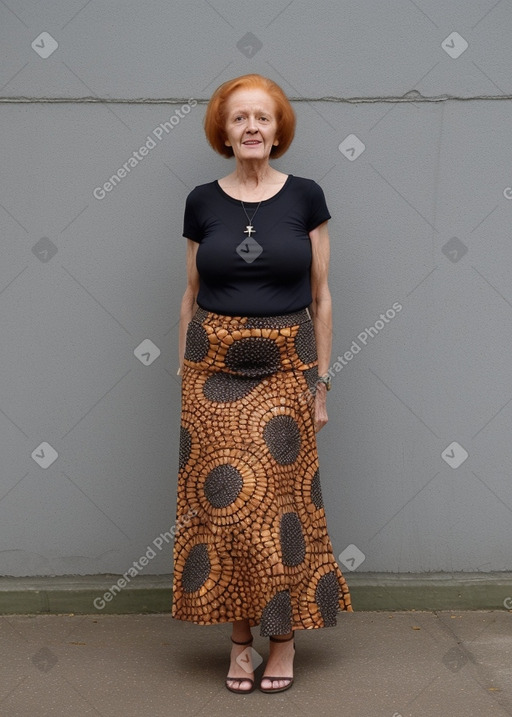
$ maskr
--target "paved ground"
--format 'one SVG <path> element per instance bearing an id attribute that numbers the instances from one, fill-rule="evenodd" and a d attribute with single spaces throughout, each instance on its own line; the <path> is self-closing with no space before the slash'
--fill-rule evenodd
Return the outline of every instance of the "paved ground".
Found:
<path id="1" fill-rule="evenodd" d="M 0 717 L 217 717 L 267 715 L 346 717 L 486 717 L 512 715 L 512 612 L 503 610 L 455 612 L 378 612 L 340 613 L 337 627 L 303 632 L 296 634 L 295 683 L 285 694 L 267 695 L 257 691 L 245 696 L 230 694 L 222 684 L 228 667 L 230 626 L 203 627 L 173 620 L 169 614 L 147 615 L 73 615 L 0 616 Z M 266 658 L 268 643 L 253 628 L 255 650 Z M 263 665 L 257 669 L 256 678 L 262 675 Z"/>

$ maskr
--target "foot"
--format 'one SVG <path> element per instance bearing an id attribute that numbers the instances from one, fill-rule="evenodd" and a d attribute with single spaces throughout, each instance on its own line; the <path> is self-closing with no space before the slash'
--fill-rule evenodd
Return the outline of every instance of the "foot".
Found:
<path id="1" fill-rule="evenodd" d="M 245 641 L 244 639 L 244 644 L 237 644 L 233 643 L 231 651 L 231 658 L 229 671 L 226 680 L 226 687 L 232 691 L 241 692 L 250 692 L 254 687 L 254 672 L 252 668 L 252 660 L 250 648 L 252 641 L 252 637 Z M 243 658 L 237 663 L 237 658 L 246 650 Z M 242 640 L 237 641 L 242 643 Z"/>
<path id="2" fill-rule="evenodd" d="M 293 634 L 293 632 L 286 635 L 279 635 L 270 640 L 270 647 L 269 658 L 260 685 L 261 689 L 271 691 L 282 691 L 290 687 L 293 681 L 293 661 L 295 652 Z"/>

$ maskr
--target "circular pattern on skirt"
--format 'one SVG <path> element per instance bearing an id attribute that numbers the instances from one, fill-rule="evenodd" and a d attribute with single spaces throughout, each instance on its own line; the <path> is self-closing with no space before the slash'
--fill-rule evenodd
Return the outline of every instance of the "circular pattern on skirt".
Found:
<path id="1" fill-rule="evenodd" d="M 315 593 L 316 602 L 318 603 L 325 627 L 336 625 L 336 615 L 339 609 L 339 595 L 340 591 L 336 576 L 333 570 L 323 575 L 318 582 Z"/>
<path id="2" fill-rule="evenodd" d="M 208 557 L 208 549 L 206 544 L 202 543 L 197 543 L 191 550 L 186 560 L 182 575 L 182 583 L 184 591 L 189 592 L 193 592 L 199 589 L 206 581 L 210 573 L 211 567 L 210 561 Z"/>
<path id="3" fill-rule="evenodd" d="M 268 468 L 256 454 L 247 449 L 235 448 L 233 449 L 221 449 L 200 457 L 195 465 L 195 479 L 186 481 L 186 500 L 191 509 L 197 509 L 199 517 L 208 522 L 209 530 L 222 532 L 225 528 L 246 521 L 248 527 L 252 529 L 256 527 L 264 514 L 273 516 L 278 508 L 271 502 L 275 491 L 274 480 Z M 228 470 L 232 480 L 235 474 L 240 477 L 242 484 L 236 497 L 232 502 L 222 506 L 215 506 L 209 499 L 212 495 L 212 483 L 207 481 L 212 474 L 216 482 L 222 473 L 227 476 Z M 230 487 L 225 494 L 233 494 L 233 479 Z"/>
<path id="4" fill-rule="evenodd" d="M 288 465 L 294 463 L 298 456 L 301 445 L 301 435 L 299 427 L 295 419 L 289 415 L 279 415 L 271 418 L 266 424 L 263 431 L 263 437 L 272 456 L 280 465 Z"/>
<path id="5" fill-rule="evenodd" d="M 269 338 L 253 336 L 240 339 L 231 344 L 226 353 L 224 359 L 226 367 L 244 376 L 262 376 L 271 374 L 279 369 L 281 360 L 279 348 L 275 341 Z"/>
<path id="6" fill-rule="evenodd" d="M 280 528 L 280 540 L 283 564 L 292 567 L 296 566 L 303 562 L 306 554 L 306 549 L 304 537 L 299 517 L 296 512 L 288 512 L 281 515 Z"/>
<path id="7" fill-rule="evenodd" d="M 348 587 L 337 564 L 328 535 L 320 486 L 314 417 L 314 391 L 318 374 L 312 322 L 300 311 L 291 324 L 291 317 L 225 317 L 202 310 L 187 331 L 186 358 L 182 380 L 182 404 L 177 514 L 181 526 L 174 539 L 173 617 L 205 625 L 244 619 L 252 626 L 261 624 L 260 635 L 280 635 L 299 628 L 307 629 L 334 625 L 338 609 L 352 611 Z"/>
<path id="8" fill-rule="evenodd" d="M 233 466 L 229 464 L 220 464 L 211 470 L 206 479 L 203 487 L 204 493 L 207 499 L 213 507 L 218 508 L 226 507 L 235 501 L 239 494 L 243 486 L 242 474 Z"/>
<path id="9" fill-rule="evenodd" d="M 298 331 L 295 337 L 295 349 L 300 359 L 303 363 L 308 364 L 317 360 L 317 353 L 315 339 L 314 328 L 312 322 L 306 322 L 300 324 Z"/>
<path id="10" fill-rule="evenodd" d="M 184 358 L 191 361 L 196 362 L 202 361 L 207 356 L 210 345 L 207 332 L 202 325 L 194 321 L 191 321 L 187 328 L 186 340 Z"/>
<path id="11" fill-rule="evenodd" d="M 239 400 L 248 395 L 260 382 L 259 378 L 254 379 L 228 374 L 217 372 L 208 377 L 203 386 L 203 393 L 206 399 L 217 402 L 231 402 Z"/>
<path id="12" fill-rule="evenodd" d="M 183 530 L 176 535 L 175 544 L 173 615 L 176 610 L 176 602 L 182 601 L 182 616 L 187 616 L 200 624 L 209 624 L 212 604 L 222 604 L 233 576 L 234 567 L 232 557 L 225 552 L 220 555 L 216 544 L 216 540 L 207 527 L 198 525 L 192 537 Z M 185 591 L 185 587 L 191 588 L 198 585 L 200 578 L 204 578 L 202 584 L 194 591 Z M 210 565 L 209 575 L 206 575 L 206 567 L 205 551 L 207 551 L 207 559 Z M 187 592 L 187 601 L 183 602 L 183 592 Z M 196 546 L 202 546 L 196 551 Z M 193 599 L 190 604 L 188 599 Z M 188 563 L 186 574 L 185 569 Z"/>
<path id="13" fill-rule="evenodd" d="M 315 364 L 315 366 L 309 369 L 304 370 L 303 372 L 309 391 L 313 393 L 316 389 L 316 385 L 318 378 L 318 368 Z"/>
<path id="14" fill-rule="evenodd" d="M 238 430 L 240 434 L 250 436 L 256 450 L 260 450 L 260 456 L 269 455 L 271 472 L 276 474 L 275 458 L 272 454 L 266 441 L 264 433 L 266 425 L 276 417 L 290 416 L 299 429 L 300 441 L 300 449 L 297 457 L 298 469 L 302 475 L 303 467 L 303 461 L 309 463 L 313 455 L 317 455 L 315 432 L 313 421 L 313 412 L 311 406 L 304 406 L 297 395 L 307 388 L 301 372 L 290 371 L 282 372 L 265 378 L 246 402 L 242 400 L 239 405 L 239 411 L 237 415 Z M 272 427 L 269 439 L 273 442 L 275 432 Z M 275 443 L 279 444 L 283 437 L 276 436 Z M 284 389 L 283 384 L 284 380 L 288 385 L 288 390 Z M 296 484 L 301 482 L 296 478 Z M 296 431 L 292 429 L 294 436 Z"/>
<path id="15" fill-rule="evenodd" d="M 345 609 L 352 611 L 350 596 L 347 584 L 334 558 L 329 537 L 325 535 L 317 546 L 315 553 L 312 557 L 309 567 L 312 579 L 308 582 L 301 597 L 310 616 L 312 626 L 318 625 L 319 620 L 324 627 L 336 624 L 331 621 L 336 610 Z M 332 577 L 325 577 L 331 574 L 336 580 L 336 589 L 332 587 Z"/>
<path id="16" fill-rule="evenodd" d="M 192 442 L 192 438 L 190 432 L 185 426 L 181 425 L 180 428 L 179 451 L 179 470 L 183 469 L 188 461 L 190 456 Z"/>
<path id="17" fill-rule="evenodd" d="M 318 456 L 310 453 L 309 452 L 304 462 L 303 471 L 301 475 L 301 482 L 297 481 L 294 487 L 294 491 L 293 504 L 301 522 L 305 538 L 307 543 L 321 539 L 325 532 L 325 512 L 323 507 L 318 508 L 318 492 L 314 487 L 315 484 L 320 482 L 318 471 Z"/>
<path id="18" fill-rule="evenodd" d="M 279 635 L 289 633 L 291 629 L 292 619 L 292 613 L 290 596 L 288 591 L 279 591 L 269 600 L 262 612 L 260 634 L 262 636 Z"/>
<path id="19" fill-rule="evenodd" d="M 324 507 L 323 503 L 323 499 L 321 490 L 320 477 L 318 468 L 313 477 L 311 484 L 311 499 L 316 508 L 320 509 Z"/>

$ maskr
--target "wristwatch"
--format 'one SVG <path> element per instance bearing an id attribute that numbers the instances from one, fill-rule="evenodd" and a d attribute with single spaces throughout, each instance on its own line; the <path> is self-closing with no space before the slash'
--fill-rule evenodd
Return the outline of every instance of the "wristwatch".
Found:
<path id="1" fill-rule="evenodd" d="M 326 388 L 327 391 L 331 390 L 331 376 L 328 374 L 326 374 L 322 376 L 319 376 L 317 380 L 317 384 L 321 383 L 325 384 Z"/>

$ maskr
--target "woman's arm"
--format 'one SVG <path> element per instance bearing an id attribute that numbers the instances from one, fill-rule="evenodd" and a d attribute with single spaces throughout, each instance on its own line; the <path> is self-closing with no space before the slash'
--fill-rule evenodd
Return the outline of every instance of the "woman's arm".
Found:
<path id="1" fill-rule="evenodd" d="M 328 284 L 329 259 L 330 253 L 327 220 L 310 232 L 312 251 L 311 279 L 312 301 L 311 307 L 318 357 L 318 372 L 319 376 L 325 375 L 329 370 L 332 342 L 332 307 L 331 296 Z M 321 383 L 316 386 L 315 401 L 315 428 L 318 432 L 328 421 L 326 406 L 326 393 L 327 387 Z"/>
<path id="2" fill-rule="evenodd" d="M 181 303 L 179 329 L 179 370 L 182 374 L 186 339 L 187 328 L 197 307 L 196 299 L 199 289 L 199 276 L 196 265 L 196 252 L 200 244 L 187 238 L 187 285 Z"/>

